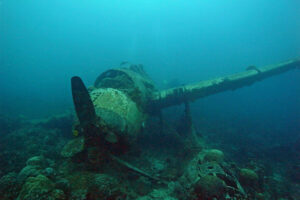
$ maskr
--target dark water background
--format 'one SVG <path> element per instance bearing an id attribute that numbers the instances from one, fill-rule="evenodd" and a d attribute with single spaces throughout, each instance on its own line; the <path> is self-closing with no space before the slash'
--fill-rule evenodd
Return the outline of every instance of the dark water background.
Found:
<path id="1" fill-rule="evenodd" d="M 103 71 L 124 61 L 143 64 L 146 70 L 158 85 L 176 78 L 182 83 L 190 83 L 244 70 L 249 65 L 261 66 L 286 60 L 300 55 L 300 0 L 283 0 L 271 1 L 267 0 L 223 1 L 209 0 L 193 1 L 139 1 L 135 0 L 113 1 L 46 0 L 42 1 L 32 0 L 0 0 L 0 113 L 14 116 L 23 115 L 27 117 L 43 117 L 73 109 L 70 88 L 70 76 L 80 75 L 87 85 L 91 85 L 97 76 Z M 277 138 L 277 142 L 291 141 L 299 136 L 300 124 L 300 71 L 292 71 L 236 91 L 223 93 L 193 103 L 193 113 L 197 122 L 210 127 L 225 125 L 227 127 L 238 125 L 254 132 L 261 132 L 268 135 L 258 134 L 264 139 L 272 141 Z"/>

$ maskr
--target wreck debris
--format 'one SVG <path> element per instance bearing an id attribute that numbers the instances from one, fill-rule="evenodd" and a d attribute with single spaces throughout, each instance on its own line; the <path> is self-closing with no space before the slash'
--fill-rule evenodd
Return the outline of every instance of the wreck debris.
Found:
<path id="1" fill-rule="evenodd" d="M 110 156 L 112 159 L 113 160 L 120 164 L 121 166 L 125 167 L 131 171 L 132 171 L 138 174 L 148 178 L 154 181 L 159 182 L 163 182 L 163 181 L 156 177 L 151 175 L 136 167 L 135 167 L 129 163 L 111 154 Z"/>

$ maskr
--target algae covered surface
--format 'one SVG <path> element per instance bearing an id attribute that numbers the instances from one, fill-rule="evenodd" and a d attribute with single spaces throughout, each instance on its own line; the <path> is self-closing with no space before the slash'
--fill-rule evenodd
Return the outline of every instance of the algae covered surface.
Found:
<path id="1" fill-rule="evenodd" d="M 159 0 L 147 1 L 130 0 L 122 1 L 32 0 L 23 1 L 12 0 L 0 0 L 0 200 L 300 200 L 300 74 L 300 5 L 298 1 L 238 0 L 226 1 L 183 1 Z"/>

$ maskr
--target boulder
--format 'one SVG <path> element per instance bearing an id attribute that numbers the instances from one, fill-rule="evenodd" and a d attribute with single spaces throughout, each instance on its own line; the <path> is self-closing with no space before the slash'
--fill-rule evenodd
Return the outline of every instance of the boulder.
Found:
<path id="1" fill-rule="evenodd" d="M 196 195 L 202 199 L 209 199 L 214 197 L 218 198 L 222 198 L 224 195 L 225 189 L 225 185 L 223 181 L 219 178 L 215 176 L 210 175 L 206 175 L 206 176 L 200 178 L 197 182 L 194 187 L 194 191 Z"/>

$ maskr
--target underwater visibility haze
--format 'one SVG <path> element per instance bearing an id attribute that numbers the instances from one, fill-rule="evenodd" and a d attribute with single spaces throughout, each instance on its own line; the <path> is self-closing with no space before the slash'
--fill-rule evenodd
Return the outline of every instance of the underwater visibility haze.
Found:
<path id="1" fill-rule="evenodd" d="M 200 200 L 245 199 L 296 200 L 300 198 L 300 2 L 296 0 L 287 0 L 270 1 L 266 0 L 222 1 L 211 0 L 171 1 L 145 1 L 130 0 L 122 1 L 42 0 L 0 0 L 0 199 L 35 200 L 101 200 L 153 200 Z"/>

